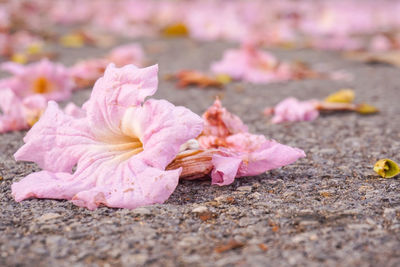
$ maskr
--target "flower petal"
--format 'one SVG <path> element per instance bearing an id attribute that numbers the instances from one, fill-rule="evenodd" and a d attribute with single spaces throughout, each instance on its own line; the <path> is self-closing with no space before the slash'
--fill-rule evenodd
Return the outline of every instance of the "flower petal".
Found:
<path id="1" fill-rule="evenodd" d="M 122 123 L 122 129 L 125 134 L 139 137 L 143 145 L 144 151 L 136 155 L 150 166 L 163 169 L 171 162 L 178 153 L 181 145 L 191 139 L 196 137 L 201 133 L 203 126 L 203 122 L 200 117 L 186 108 L 182 107 L 176 107 L 172 104 L 164 100 L 156 100 L 150 99 L 143 104 L 143 106 L 129 108 L 124 117 Z"/>
<path id="2" fill-rule="evenodd" d="M 224 185 L 228 185 L 232 183 L 237 175 L 238 170 L 241 163 L 242 163 L 242 159 L 234 157 L 220 156 L 222 155 L 215 154 L 212 159 L 212 162 L 214 166 L 214 168 L 212 171 L 211 176 L 212 180 L 212 184 L 216 184 L 220 186 Z"/>
<path id="3" fill-rule="evenodd" d="M 98 80 L 95 84 L 89 101 L 84 105 L 84 109 L 86 109 L 89 123 L 92 130 L 98 138 L 106 137 L 111 134 L 120 135 L 120 119 L 123 115 L 128 107 L 140 105 L 146 97 L 154 94 L 157 89 L 158 80 L 157 76 L 158 66 L 156 65 L 149 67 L 140 69 L 132 65 L 128 65 L 121 68 L 117 68 L 111 63 L 107 68 L 103 77 Z"/>
<path id="4" fill-rule="evenodd" d="M 58 107 L 57 103 L 53 101 L 49 101 L 48 106 L 46 110 L 40 119 L 27 134 L 24 139 L 25 144 L 16 152 L 14 156 L 16 160 L 20 160 L 36 162 L 42 168 L 49 171 L 60 172 L 70 172 L 72 168 L 77 162 L 79 158 L 85 151 L 85 145 L 96 143 L 91 136 L 89 126 L 84 118 L 80 119 L 76 119 L 63 113 Z"/>
<path id="5" fill-rule="evenodd" d="M 132 209 L 140 206 L 158 203 L 162 203 L 170 196 L 177 186 L 181 169 L 168 171 L 164 171 L 146 166 L 142 163 L 134 159 L 112 168 L 108 159 L 99 159 L 91 163 L 87 162 L 91 166 L 78 169 L 75 174 L 61 173 L 53 173 L 45 171 L 34 173 L 28 176 L 19 182 L 12 184 L 12 193 L 17 202 L 32 197 L 39 198 L 47 198 L 72 200 L 73 204 L 93 210 L 101 204 L 111 207 L 128 208 Z"/>

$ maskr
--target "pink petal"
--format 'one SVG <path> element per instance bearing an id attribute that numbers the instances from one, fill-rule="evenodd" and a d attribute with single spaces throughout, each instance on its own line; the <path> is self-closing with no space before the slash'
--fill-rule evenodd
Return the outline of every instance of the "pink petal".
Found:
<path id="1" fill-rule="evenodd" d="M 203 127 L 203 122 L 200 117 L 184 107 L 176 107 L 170 103 L 164 100 L 151 100 L 145 102 L 142 106 L 130 108 L 125 115 L 123 122 L 124 127 L 122 131 L 135 133 L 136 136 L 140 137 L 142 144 L 143 142 L 144 151 L 138 155 L 146 163 L 151 166 L 163 169 L 172 161 L 179 151 L 181 145 L 187 141 L 198 136 L 201 132 Z"/>
<path id="2" fill-rule="evenodd" d="M 172 194 L 178 183 L 179 179 L 180 169 L 168 171 L 163 171 L 158 169 L 145 166 L 139 161 L 133 159 L 115 168 L 110 168 L 106 160 L 100 158 L 90 164 L 90 166 L 83 169 L 78 169 L 74 174 L 62 173 L 54 173 L 43 171 L 31 174 L 19 182 L 12 184 L 12 193 L 16 201 L 21 201 L 28 198 L 41 198 L 64 199 L 71 200 L 76 205 L 93 210 L 102 204 L 110 207 L 127 208 L 132 209 L 141 206 L 164 202 Z"/>
<path id="3" fill-rule="evenodd" d="M 70 172 L 72 168 L 77 162 L 78 158 L 85 152 L 85 145 L 96 143 L 90 133 L 89 127 L 85 119 L 75 119 L 62 113 L 59 109 L 57 103 L 50 101 L 46 110 L 40 119 L 27 134 L 24 139 L 25 144 L 16 152 L 14 156 L 16 160 L 32 161 L 37 163 L 40 167 L 46 170 L 56 172 Z"/>
<path id="4" fill-rule="evenodd" d="M 212 159 L 212 162 L 214 166 L 214 168 L 212 171 L 211 176 L 212 180 L 212 184 L 216 184 L 221 186 L 224 185 L 228 185 L 232 183 L 237 175 L 238 170 L 240 165 L 243 161 L 239 158 L 231 157 L 227 157 L 219 155 L 214 155 Z"/>
<path id="5" fill-rule="evenodd" d="M 142 48 L 139 44 L 125 44 L 127 45 L 122 45 L 117 47 L 112 50 L 108 56 L 108 58 L 110 62 L 115 64 L 118 66 L 123 66 L 128 64 L 132 64 L 137 65 L 139 66 L 143 64 L 144 58 L 144 52 Z"/>
<path id="6" fill-rule="evenodd" d="M 111 63 L 105 71 L 104 76 L 98 80 L 94 86 L 91 96 L 91 101 L 86 103 L 84 107 L 86 110 L 90 125 L 95 134 L 99 136 L 105 136 L 119 132 L 119 120 L 123 115 L 128 107 L 139 105 L 143 102 L 146 97 L 154 94 L 157 89 L 158 80 L 157 75 L 158 68 L 157 65 L 140 69 L 132 65 L 128 65 L 121 68 L 117 68 Z"/>
<path id="7" fill-rule="evenodd" d="M 243 176 L 251 176 L 260 174 L 270 170 L 274 169 L 290 164 L 294 162 L 298 159 L 306 156 L 303 150 L 285 145 L 279 143 L 273 140 L 267 141 L 261 144 L 260 148 L 248 154 L 243 157 L 243 162 L 240 167 L 238 173 L 238 177 Z"/>
<path id="8" fill-rule="evenodd" d="M 12 90 L 8 89 L 0 89 L 0 108 L 3 114 L 0 117 L 0 133 L 2 133 L 10 131 L 21 130 L 29 128 L 29 126 L 26 121 L 23 105 L 20 99 L 16 96 Z"/>
<path id="9" fill-rule="evenodd" d="M 222 105 L 220 100 L 216 99 L 213 105 L 203 114 L 203 118 L 205 122 L 204 131 L 203 129 L 204 135 L 211 135 L 221 137 L 225 137 L 231 134 L 242 132 L 247 132 L 248 130 L 247 126 L 243 123 L 239 117 L 228 112 Z"/>
<path id="10" fill-rule="evenodd" d="M 316 119 L 319 115 L 319 113 L 315 106 L 315 100 L 305 101 L 300 101 L 294 98 L 287 98 L 278 104 L 274 109 L 274 116 L 271 121 L 273 123 L 279 123 L 287 121 L 310 121 Z"/>

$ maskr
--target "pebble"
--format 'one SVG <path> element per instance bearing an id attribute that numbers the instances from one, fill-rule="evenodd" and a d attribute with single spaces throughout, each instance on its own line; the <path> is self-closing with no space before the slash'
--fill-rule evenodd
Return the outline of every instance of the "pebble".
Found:
<path id="1" fill-rule="evenodd" d="M 46 222 L 46 221 L 55 219 L 61 217 L 61 215 L 57 213 L 48 213 L 44 214 L 36 219 L 39 222 Z"/>
<path id="2" fill-rule="evenodd" d="M 241 186 L 239 187 L 235 190 L 242 192 L 251 192 L 252 190 L 252 186 Z"/>
<path id="3" fill-rule="evenodd" d="M 138 207 L 140 208 L 137 208 L 133 210 L 132 209 L 132 213 L 139 215 L 151 215 L 152 213 L 149 209 L 142 207 Z"/>
<path id="4" fill-rule="evenodd" d="M 208 211 L 208 208 L 204 206 L 199 206 L 197 207 L 193 209 L 192 208 L 192 213 L 203 213 Z"/>

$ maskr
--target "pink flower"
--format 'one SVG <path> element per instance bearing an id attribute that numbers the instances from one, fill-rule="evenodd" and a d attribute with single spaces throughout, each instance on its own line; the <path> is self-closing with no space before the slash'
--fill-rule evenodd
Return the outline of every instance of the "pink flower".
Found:
<path id="1" fill-rule="evenodd" d="M 245 45 L 238 49 L 230 49 L 225 52 L 221 61 L 213 63 L 211 66 L 211 70 L 215 73 L 220 74 L 226 74 L 233 78 L 233 79 L 242 80 L 254 83 L 265 83 L 288 80 L 292 78 L 293 75 L 290 66 L 286 63 L 281 63 L 272 55 L 257 49 L 252 45 Z"/>
<path id="2" fill-rule="evenodd" d="M 96 80 L 102 76 L 109 62 L 105 59 L 92 59 L 81 61 L 72 66 L 69 70 L 71 76 L 74 80 L 77 86 L 75 89 L 91 87 L 96 81 Z"/>
<path id="3" fill-rule="evenodd" d="M 273 123 L 279 123 L 289 121 L 310 121 L 316 119 L 319 115 L 319 111 L 317 110 L 316 103 L 319 102 L 315 100 L 301 101 L 291 97 L 292 98 L 287 98 L 275 106 L 276 107 L 272 110 L 268 108 L 263 112 L 268 115 L 272 112 L 274 116 L 271 121 Z"/>
<path id="4" fill-rule="evenodd" d="M 281 144 L 273 140 L 268 140 L 262 135 L 255 135 L 248 132 L 247 128 L 237 116 L 231 114 L 222 106 L 220 101 L 216 100 L 213 106 L 212 106 L 202 115 L 205 122 L 205 126 L 202 134 L 198 139 L 201 148 L 206 150 L 211 149 L 217 149 L 212 158 L 212 163 L 214 167 L 211 173 L 212 184 L 223 185 L 231 184 L 237 177 L 258 175 L 266 171 L 284 166 L 292 163 L 298 159 L 305 156 L 304 151 Z"/>
<path id="5" fill-rule="evenodd" d="M 141 46 L 137 44 L 127 44 L 114 48 L 105 58 L 93 59 L 86 60 L 79 62 L 70 68 L 69 71 L 74 80 L 77 85 L 77 89 L 82 88 L 86 88 L 92 86 L 98 78 L 102 76 L 106 68 L 109 63 L 114 63 L 117 67 L 121 67 L 128 64 L 133 64 L 138 66 L 142 66 L 144 61 L 144 54 L 143 50 Z"/>
<path id="6" fill-rule="evenodd" d="M 56 103 L 51 101 L 42 117 L 28 133 L 24 139 L 25 143 L 15 154 L 16 160 L 34 161 L 45 170 L 28 175 L 24 180 L 12 184 L 12 193 L 17 202 L 30 197 L 43 198 L 66 199 L 79 206 L 95 209 L 101 204 L 111 207 L 130 208 L 164 202 L 171 194 L 177 185 L 181 169 L 165 171 L 166 167 L 178 153 L 181 145 L 200 134 L 203 126 L 201 118 L 184 107 L 177 107 L 164 100 L 143 100 L 157 91 L 157 66 L 140 69 L 132 65 L 117 68 L 111 63 L 107 68 L 103 77 L 96 82 L 90 98 L 83 106 L 82 110 L 85 114 L 73 117 L 60 111 Z M 71 171 L 76 164 L 76 171 Z"/>
<path id="7" fill-rule="evenodd" d="M 138 66 L 142 66 L 144 61 L 144 52 L 141 46 L 137 44 L 128 44 L 126 45 L 122 45 L 115 48 L 111 51 L 107 57 L 109 61 L 119 67 L 129 64 L 133 64 Z"/>
<path id="8" fill-rule="evenodd" d="M 48 100 L 64 100 L 69 98 L 74 84 L 66 68 L 60 64 L 53 63 L 45 59 L 39 62 L 30 64 L 26 66 L 10 62 L 2 64 L 1 68 L 15 75 L 14 76 L 1 80 L 0 85 L 1 88 L 9 88 L 20 98 L 24 98 L 32 95 L 39 94 Z"/>
<path id="9" fill-rule="evenodd" d="M 15 94 L 12 90 L 7 88 L 0 90 L 0 108 L 3 114 L 0 117 L 0 133 L 11 131 L 22 130 L 29 129 L 39 118 L 42 113 L 46 107 L 47 103 L 46 99 L 40 95 L 36 95 L 28 96 L 22 100 L 18 97 Z"/>

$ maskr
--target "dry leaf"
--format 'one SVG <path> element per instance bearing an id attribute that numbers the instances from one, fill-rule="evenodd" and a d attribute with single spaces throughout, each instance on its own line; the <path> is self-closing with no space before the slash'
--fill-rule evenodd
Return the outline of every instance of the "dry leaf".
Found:
<path id="1" fill-rule="evenodd" d="M 60 38 L 60 44 L 65 47 L 72 48 L 79 48 L 83 46 L 84 46 L 85 42 L 84 37 L 79 33 L 72 33 L 64 35 Z"/>
<path id="2" fill-rule="evenodd" d="M 181 23 L 177 23 L 177 24 L 170 25 L 163 29 L 162 34 L 166 37 L 175 37 L 188 36 L 189 32 L 189 31 L 185 24 Z"/>
<path id="3" fill-rule="evenodd" d="M 268 246 L 265 244 L 262 243 L 258 244 L 258 247 L 263 251 L 267 251 L 268 250 Z"/>
<path id="4" fill-rule="evenodd" d="M 197 86 L 202 88 L 209 87 L 215 87 L 219 88 L 223 87 L 224 83 L 220 81 L 221 79 L 222 78 L 217 79 L 216 77 L 212 77 L 202 73 L 198 71 L 190 70 L 183 70 L 174 75 L 175 77 L 178 81 L 178 87 L 183 88 L 192 85 Z"/>
<path id="5" fill-rule="evenodd" d="M 240 248 L 244 246 L 244 244 L 233 239 L 224 244 L 217 246 L 214 251 L 218 253 L 222 253 L 233 249 Z"/>
<path id="6" fill-rule="evenodd" d="M 353 52 L 345 53 L 345 57 L 349 59 L 373 64 L 376 63 L 380 63 L 389 64 L 398 67 L 400 67 L 400 51 L 390 51 L 386 52 Z"/>
<path id="7" fill-rule="evenodd" d="M 382 159 L 378 161 L 377 161 L 374 166 L 374 171 L 382 177 L 385 178 L 391 178 L 399 174 L 400 173 L 400 169 L 397 163 L 389 159 Z"/>
<path id="8" fill-rule="evenodd" d="M 355 94 L 353 90 L 351 89 L 342 89 L 330 95 L 324 99 L 325 102 L 336 103 L 352 103 L 355 97 Z"/>
<path id="9" fill-rule="evenodd" d="M 364 115 L 371 114 L 379 112 L 379 110 L 375 107 L 371 105 L 363 103 L 358 105 L 357 104 L 356 111 L 359 113 Z"/>

